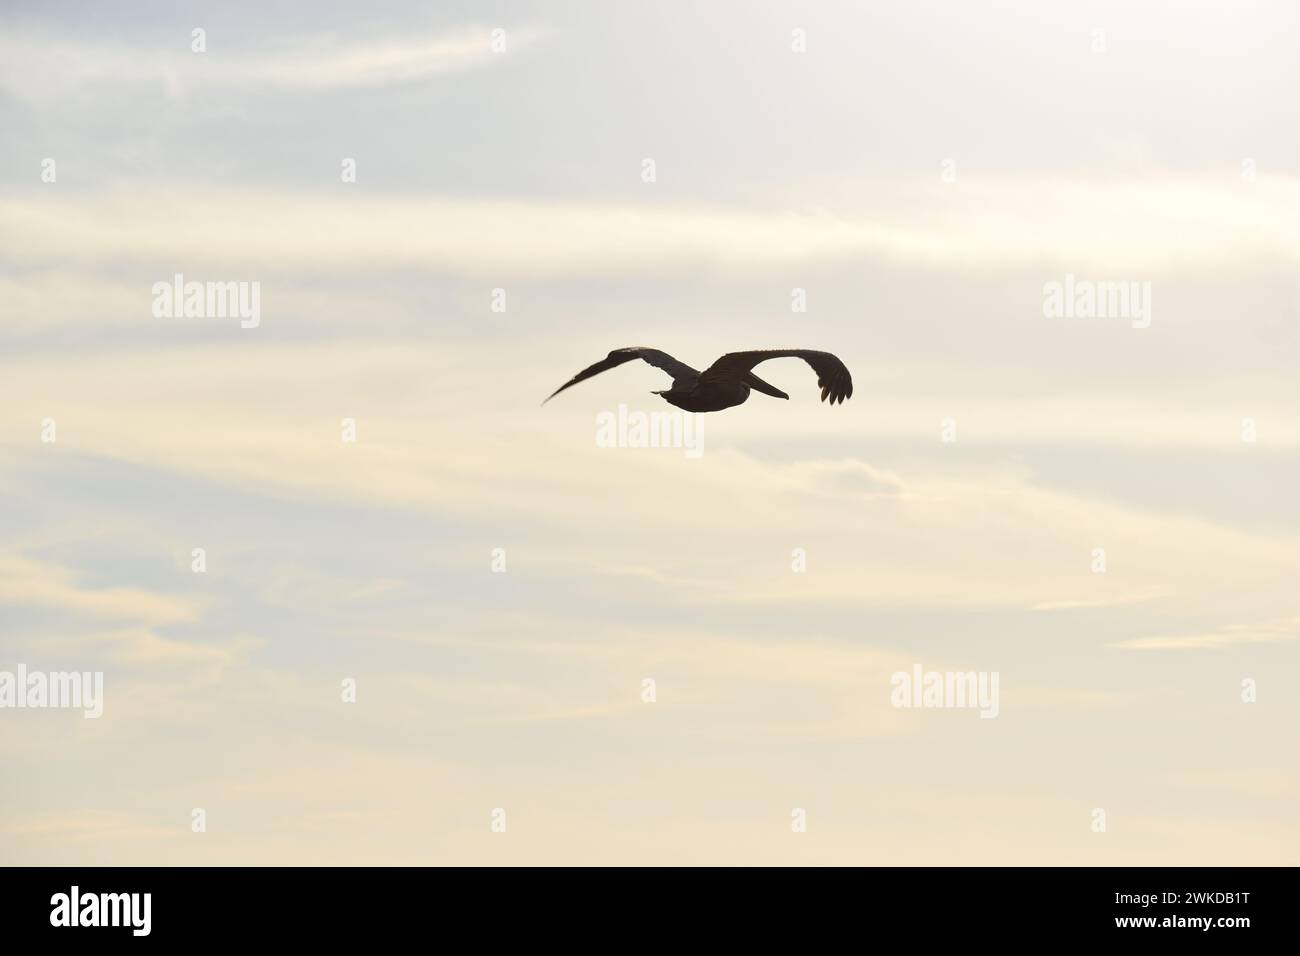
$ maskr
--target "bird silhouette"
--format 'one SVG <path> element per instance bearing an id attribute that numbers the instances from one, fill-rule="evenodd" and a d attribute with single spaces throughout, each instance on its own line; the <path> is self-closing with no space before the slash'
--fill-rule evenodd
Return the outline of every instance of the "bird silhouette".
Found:
<path id="1" fill-rule="evenodd" d="M 832 353 L 807 349 L 761 350 L 726 353 L 701 373 L 660 350 L 643 347 L 630 347 L 612 350 L 606 358 L 581 371 L 544 400 L 543 405 L 561 392 L 602 372 L 636 359 L 666 371 L 674 379 L 671 389 L 652 392 L 678 408 L 693 412 L 712 412 L 743 404 L 753 389 L 775 398 L 788 399 L 789 395 L 754 375 L 752 369 L 760 363 L 774 358 L 795 357 L 803 359 L 817 374 L 823 402 L 841 403 L 852 395 L 853 389 L 850 372 L 841 360 Z"/>

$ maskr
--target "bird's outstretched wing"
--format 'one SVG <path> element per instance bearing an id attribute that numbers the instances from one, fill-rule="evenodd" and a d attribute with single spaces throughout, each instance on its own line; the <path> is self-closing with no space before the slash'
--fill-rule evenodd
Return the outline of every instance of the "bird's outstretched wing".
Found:
<path id="1" fill-rule="evenodd" d="M 817 374 L 823 402 L 829 400 L 831 404 L 841 403 L 852 395 L 853 389 L 850 372 L 841 360 L 830 352 L 801 349 L 786 350 L 761 350 L 729 353 L 719 358 L 701 374 L 700 384 L 746 381 L 747 374 L 758 364 L 770 359 L 785 357 L 798 357 L 808 363 Z"/>
<path id="2" fill-rule="evenodd" d="M 662 351 L 656 349 L 643 347 L 629 347 L 612 350 L 606 358 L 592 365 L 580 372 L 544 400 L 543 405 L 557 394 L 574 385 L 607 370 L 636 359 L 641 359 L 649 364 L 667 371 L 675 381 L 686 379 L 693 381 L 700 376 L 699 371 L 688 366 Z"/>

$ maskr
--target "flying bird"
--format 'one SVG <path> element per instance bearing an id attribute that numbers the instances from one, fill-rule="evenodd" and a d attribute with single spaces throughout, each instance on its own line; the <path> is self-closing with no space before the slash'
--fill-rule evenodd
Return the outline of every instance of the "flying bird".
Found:
<path id="1" fill-rule="evenodd" d="M 606 358 L 581 371 L 549 396 L 542 404 L 574 385 L 607 370 L 636 359 L 640 359 L 667 372 L 674 379 L 671 389 L 652 392 L 678 408 L 693 412 L 712 412 L 742 404 L 747 400 L 752 389 L 779 399 L 789 399 L 789 395 L 754 375 L 752 369 L 758 364 L 771 359 L 789 357 L 801 358 L 816 372 L 823 402 L 841 403 L 853 394 L 851 373 L 839 358 L 828 352 L 804 349 L 762 350 L 726 353 L 701 373 L 657 348 L 629 347 L 612 350 Z"/>

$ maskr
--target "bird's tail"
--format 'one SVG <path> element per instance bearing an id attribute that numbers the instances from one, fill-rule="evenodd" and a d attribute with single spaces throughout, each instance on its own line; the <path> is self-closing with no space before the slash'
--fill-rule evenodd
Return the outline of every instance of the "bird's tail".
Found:
<path id="1" fill-rule="evenodd" d="M 789 399 L 789 395 L 777 388 L 759 378 L 751 372 L 746 374 L 745 382 L 750 388 L 775 398 Z"/>

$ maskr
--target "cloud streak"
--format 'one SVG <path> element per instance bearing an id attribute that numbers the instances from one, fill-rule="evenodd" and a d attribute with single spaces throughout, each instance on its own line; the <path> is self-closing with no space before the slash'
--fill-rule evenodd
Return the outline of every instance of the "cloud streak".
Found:
<path id="1" fill-rule="evenodd" d="M 1113 643 L 1107 646 L 1132 650 L 1158 650 L 1223 649 L 1244 644 L 1268 644 L 1300 640 L 1300 617 L 1268 621 L 1254 624 L 1238 624 L 1228 625 L 1213 631 L 1183 635 L 1142 637 Z"/>
<path id="2" fill-rule="evenodd" d="M 5 257 L 28 266 L 103 263 L 167 263 L 188 274 L 198 269 L 328 269 L 359 273 L 388 269 L 431 269 L 479 279 L 588 275 L 667 276 L 708 268 L 730 276 L 757 276 L 778 265 L 899 261 L 927 267 L 944 265 L 1124 270 L 1125 277 L 1213 262 L 1217 268 L 1257 269 L 1261 261 L 1300 262 L 1300 181 L 1277 178 L 1257 181 L 1249 191 L 1232 183 L 1175 179 L 1140 190 L 1141 183 L 970 183 L 960 204 L 903 183 L 880 183 L 880 193 L 893 198 L 867 209 L 785 211 L 721 206 L 684 208 L 669 202 L 625 203 L 559 200 L 488 199 L 311 192 L 290 193 L 204 187 L 141 187 L 92 195 L 0 198 L 0 215 L 11 225 L 0 241 Z M 1123 237 L 1112 236 L 1117 220 L 1126 223 Z"/>
<path id="3" fill-rule="evenodd" d="M 0 89 L 19 100 L 40 107 L 152 90 L 175 100 L 205 89 L 225 89 L 251 93 L 279 90 L 310 92 L 354 88 L 377 89 L 446 74 L 478 69 L 504 60 L 492 51 L 490 27 L 464 27 L 442 35 L 424 34 L 418 29 L 397 37 L 357 40 L 333 34 L 287 38 L 261 49 L 249 49 L 216 30 L 208 31 L 206 53 L 192 52 L 190 34 L 158 36 L 149 44 L 72 39 L 35 28 L 9 24 L 0 36 Z M 543 40 L 544 30 L 523 28 L 509 32 L 508 43 L 512 53 L 528 49 Z"/>

